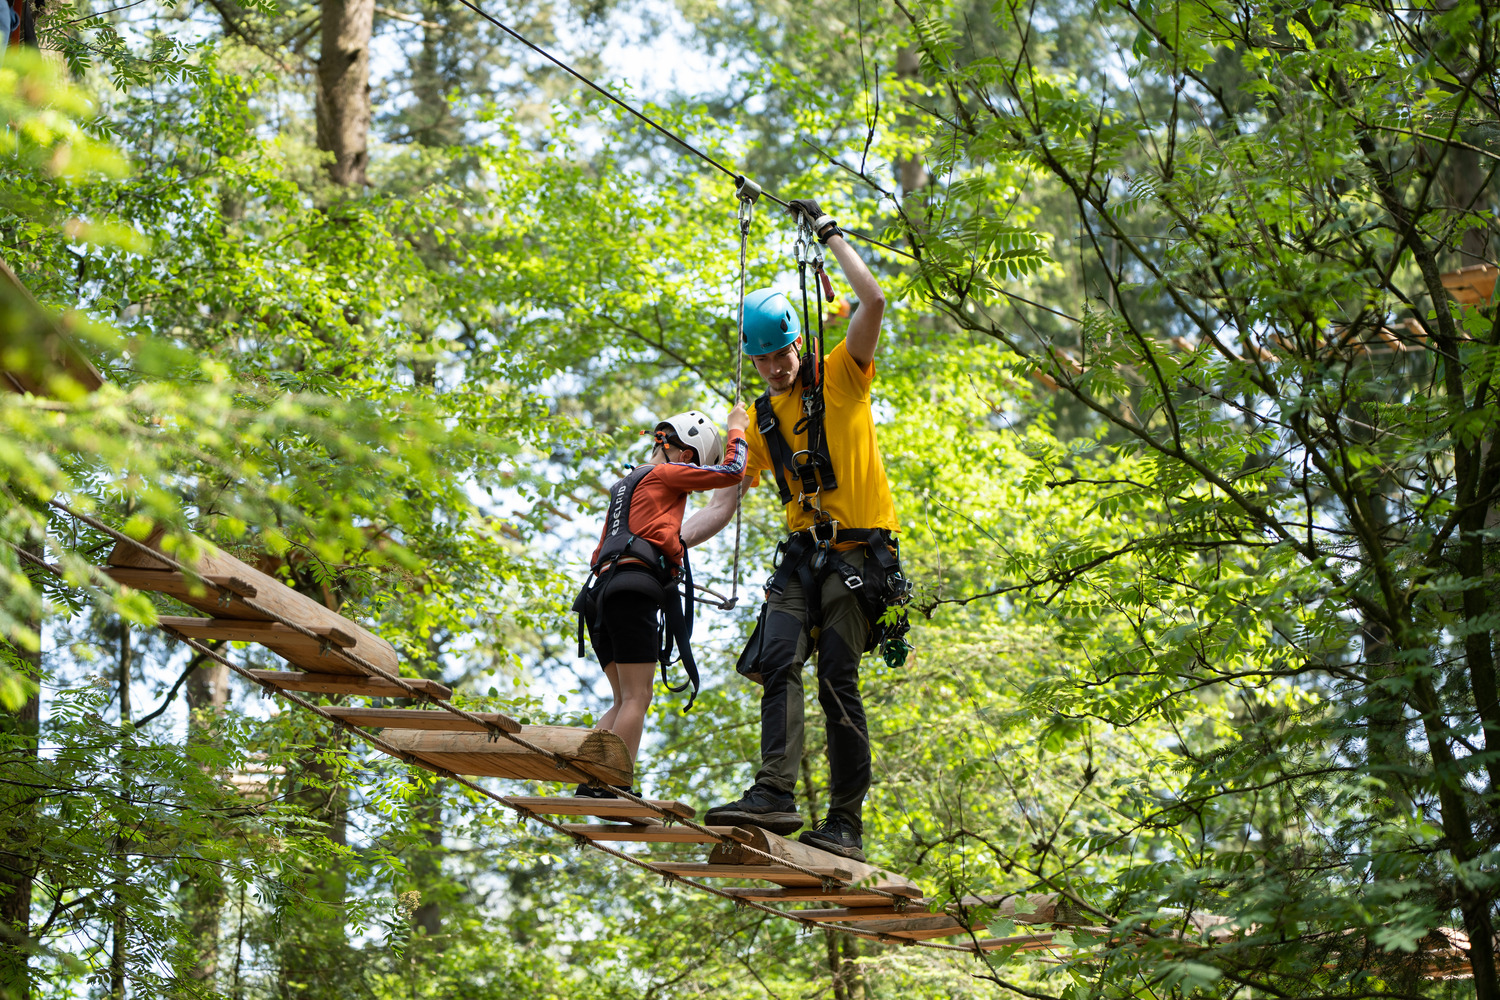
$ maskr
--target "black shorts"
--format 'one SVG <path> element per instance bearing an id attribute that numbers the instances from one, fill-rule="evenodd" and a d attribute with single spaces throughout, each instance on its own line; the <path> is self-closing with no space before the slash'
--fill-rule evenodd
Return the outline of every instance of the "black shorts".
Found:
<path id="1" fill-rule="evenodd" d="M 613 663 L 654 663 L 659 660 L 661 648 L 660 617 L 660 597 L 612 584 L 601 597 L 600 627 L 589 621 L 590 643 L 601 667 Z M 621 566 L 615 573 L 629 573 L 633 571 Z"/>

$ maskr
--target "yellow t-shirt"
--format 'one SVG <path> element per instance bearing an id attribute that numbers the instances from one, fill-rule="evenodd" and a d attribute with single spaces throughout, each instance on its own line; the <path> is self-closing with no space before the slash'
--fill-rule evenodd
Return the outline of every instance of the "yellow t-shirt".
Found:
<path id="1" fill-rule="evenodd" d="M 825 434 L 838 488 L 822 491 L 822 508 L 844 528 L 900 530 L 876 438 L 870 394 L 874 365 L 866 372 L 851 358 L 842 342 L 827 354 L 824 376 Z M 794 453 L 807 447 L 807 433 L 791 434 L 802 415 L 802 392 L 800 384 L 790 392 L 769 398 L 779 423 L 778 431 Z M 752 404 L 747 435 L 749 454 L 746 472 L 753 486 L 759 483 L 761 470 L 774 471 L 772 459 Z M 793 499 L 785 508 L 788 532 L 806 529 L 814 523 L 813 512 L 804 510 L 796 498 L 800 491 L 800 481 L 788 469 L 787 480 Z"/>

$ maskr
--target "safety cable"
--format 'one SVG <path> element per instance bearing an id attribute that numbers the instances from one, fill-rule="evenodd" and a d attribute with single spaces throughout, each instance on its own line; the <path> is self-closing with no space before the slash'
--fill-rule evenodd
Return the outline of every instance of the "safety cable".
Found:
<path id="1" fill-rule="evenodd" d="M 390 743 L 249 671 L 201 642 L 159 624 L 160 630 L 227 668 L 268 693 L 306 709 L 371 746 L 411 766 L 423 768 L 454 782 L 570 838 L 578 846 L 589 846 L 605 854 L 661 877 L 667 883 L 684 884 L 735 904 L 787 919 L 810 929 L 828 929 L 882 943 L 958 952 L 978 956 L 982 949 L 917 940 L 800 918 L 795 911 L 780 910 L 753 900 L 747 900 L 706 883 L 656 868 L 652 862 L 604 845 L 569 830 L 565 826 L 462 775 L 420 759 L 418 755 Z M 674 822 L 805 875 L 817 878 L 824 885 L 848 881 L 830 877 L 732 840 L 684 818 L 664 812 L 651 802 L 620 789 L 612 789 L 617 796 L 648 808 L 667 822 Z M 7 540 L 7 545 L 22 558 L 66 582 L 64 571 Z M 103 591 L 118 585 L 96 567 L 89 567 L 100 580 L 84 589 Z M 861 891 L 890 897 L 897 907 L 904 907 L 909 899 L 871 887 L 860 887 Z M 106 525 L 102 530 L 121 541 L 129 539 Z"/>
<path id="2" fill-rule="evenodd" d="M 679 135 L 637 109 L 528 38 L 484 10 L 471 0 L 456 0 L 461 4 L 500 29 L 508 35 L 567 73 L 614 104 L 672 141 L 693 155 L 731 178 L 742 176 Z M 913 260 L 919 259 L 916 255 L 888 244 L 855 230 L 844 228 L 843 232 L 871 244 Z M 784 208 L 790 207 L 787 202 L 768 192 L 763 192 L 766 197 Z"/>
<path id="3" fill-rule="evenodd" d="M 561 754 L 548 750 L 481 717 L 439 699 L 411 684 L 409 680 L 381 668 L 355 653 L 336 645 L 325 644 L 328 651 L 343 657 L 353 664 L 395 684 L 415 698 L 481 727 L 493 739 L 502 738 L 552 762 L 560 772 L 583 784 L 598 785 L 598 779 L 582 770 Z M 648 809 L 663 819 L 669 819 L 727 845 L 733 844 L 743 851 L 777 866 L 811 877 L 830 882 L 827 877 L 799 864 L 733 840 L 689 819 L 671 816 L 648 800 L 628 790 L 612 789 L 615 795 Z M 96 518 L 76 510 L 54 498 L 48 501 L 50 505 L 185 575 L 198 576 L 195 572 L 159 550 L 154 549 Z M 324 637 L 243 595 L 235 598 L 254 611 L 320 643 L 324 643 Z M 868 887 L 864 891 L 888 898 L 898 905 L 907 897 L 874 887 Z M 167 626 L 162 629 L 208 655 L 213 655 L 213 651 L 179 635 Z"/>

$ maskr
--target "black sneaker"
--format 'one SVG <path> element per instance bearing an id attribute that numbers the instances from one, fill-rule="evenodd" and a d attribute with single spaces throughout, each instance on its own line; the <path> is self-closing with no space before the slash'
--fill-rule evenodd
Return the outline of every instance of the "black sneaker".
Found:
<path id="1" fill-rule="evenodd" d="M 819 828 L 802 833 L 798 839 L 800 843 L 810 846 L 860 862 L 866 862 L 866 856 L 862 850 L 862 842 L 861 835 L 850 821 L 843 817 L 834 815 L 826 818 Z"/>
<path id="2" fill-rule="evenodd" d="M 794 798 L 791 794 L 779 792 L 758 782 L 736 801 L 712 808 L 705 814 L 704 823 L 709 825 L 755 826 L 783 836 L 793 833 L 803 825 L 803 819 L 797 812 Z"/>
<path id="3" fill-rule="evenodd" d="M 573 797 L 583 797 L 601 799 L 612 799 L 621 797 L 616 794 L 616 789 L 640 796 L 638 792 L 625 786 L 617 786 L 601 787 L 584 784 L 580 784 L 575 787 Z"/>

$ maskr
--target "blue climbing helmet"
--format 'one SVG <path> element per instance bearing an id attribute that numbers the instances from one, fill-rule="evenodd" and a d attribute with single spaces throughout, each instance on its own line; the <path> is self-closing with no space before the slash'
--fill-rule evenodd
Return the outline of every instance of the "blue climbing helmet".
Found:
<path id="1" fill-rule="evenodd" d="M 746 294 L 744 301 L 743 333 L 745 353 L 752 356 L 769 354 L 778 351 L 794 342 L 800 334 L 800 325 L 787 297 L 774 289 L 766 288 Z"/>

